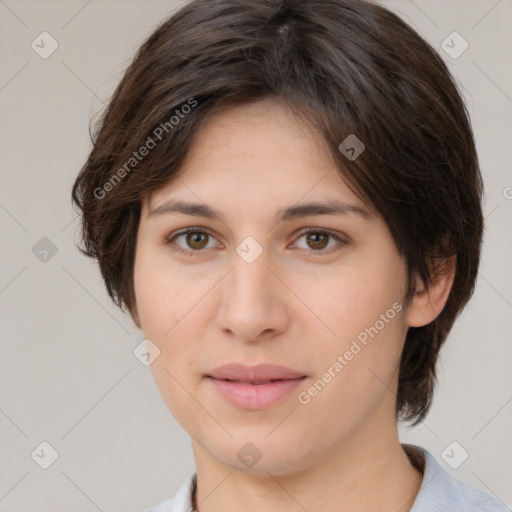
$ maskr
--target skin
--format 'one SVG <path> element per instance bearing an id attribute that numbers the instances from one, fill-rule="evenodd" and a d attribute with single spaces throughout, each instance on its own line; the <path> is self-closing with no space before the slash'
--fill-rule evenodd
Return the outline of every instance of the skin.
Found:
<path id="1" fill-rule="evenodd" d="M 453 280 L 453 272 L 437 276 L 428 294 L 418 281 L 417 295 L 316 395 L 305 405 L 298 402 L 297 393 L 309 389 L 350 346 L 353 340 L 397 302 L 403 304 L 406 287 L 406 266 L 383 219 L 374 213 L 369 219 L 353 213 L 341 215 L 320 215 L 276 222 L 276 211 L 293 205 L 332 199 L 370 210 L 345 184 L 320 137 L 277 100 L 266 99 L 249 105 L 228 109 L 209 118 L 198 132 L 179 177 L 144 198 L 137 239 L 134 278 L 136 303 L 131 313 L 137 326 L 159 347 L 160 355 L 150 366 L 165 405 L 191 437 L 199 482 L 193 506 L 201 512 L 291 510 L 409 511 L 421 484 L 422 476 L 412 465 L 399 443 L 395 414 L 395 400 L 399 360 L 408 327 L 428 324 L 442 311 Z M 214 368 L 230 362 L 282 364 L 309 376 L 299 389 L 264 411 L 244 411 L 227 402 L 204 376 Z M 197 202 L 218 209 L 224 215 L 223 221 L 175 213 L 148 215 L 170 199 Z M 248 235 L 254 238 L 264 251 L 249 265 L 235 250 Z M 249 441 L 263 454 L 254 467 L 247 469 L 236 454 Z M 319 241 L 300 232 L 306 228 L 321 228 L 333 231 L 344 243 L 330 236 Z M 188 226 L 197 228 L 205 239 L 183 236 L 169 240 Z M 179 253 L 176 247 L 195 252 L 196 256 Z"/>

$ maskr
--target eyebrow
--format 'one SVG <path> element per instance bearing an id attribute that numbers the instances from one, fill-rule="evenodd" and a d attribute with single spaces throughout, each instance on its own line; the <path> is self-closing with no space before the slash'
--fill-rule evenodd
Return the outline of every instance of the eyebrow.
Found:
<path id="1" fill-rule="evenodd" d="M 332 200 L 324 203 L 316 202 L 292 206 L 278 211 L 275 218 L 279 221 L 290 221 L 299 218 L 318 215 L 346 215 L 353 214 L 367 220 L 374 219 L 375 215 L 368 210 L 362 207 L 345 203 L 336 200 Z M 153 216 L 176 214 L 181 214 L 206 218 L 214 220 L 218 220 L 224 223 L 224 215 L 219 211 L 205 204 L 188 202 L 175 200 L 168 200 L 149 212 L 148 217 Z"/>

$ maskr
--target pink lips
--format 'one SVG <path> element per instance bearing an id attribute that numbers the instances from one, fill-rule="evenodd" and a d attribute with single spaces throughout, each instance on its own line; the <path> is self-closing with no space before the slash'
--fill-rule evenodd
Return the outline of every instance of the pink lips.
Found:
<path id="1" fill-rule="evenodd" d="M 221 396 L 237 407 L 248 410 L 261 410 L 269 407 L 294 390 L 304 381 L 306 375 L 282 366 L 270 364 L 261 364 L 254 366 L 247 366 L 239 364 L 228 364 L 215 369 L 206 376 L 212 383 Z"/>

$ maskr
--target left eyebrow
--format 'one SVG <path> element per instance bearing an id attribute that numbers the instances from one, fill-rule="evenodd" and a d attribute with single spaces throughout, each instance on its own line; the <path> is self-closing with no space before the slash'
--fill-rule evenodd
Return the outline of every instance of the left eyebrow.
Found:
<path id="1" fill-rule="evenodd" d="M 336 216 L 354 214 L 366 220 L 375 219 L 375 215 L 365 208 L 355 205 L 345 203 L 333 200 L 326 203 L 310 203 L 294 206 L 278 211 L 277 216 L 279 220 L 287 221 L 302 217 L 318 215 L 338 215 Z"/>
<path id="2" fill-rule="evenodd" d="M 277 211 L 276 218 L 280 221 L 287 221 L 308 216 L 323 215 L 337 215 L 335 216 L 354 214 L 366 220 L 374 219 L 375 215 L 365 208 L 359 206 L 336 201 L 330 201 L 326 203 L 309 203 L 290 207 Z M 148 217 L 153 216 L 176 213 L 193 216 L 202 217 L 214 220 L 218 220 L 224 223 L 225 219 L 223 214 L 219 211 L 205 204 L 185 202 L 183 201 L 169 200 L 149 212 Z"/>

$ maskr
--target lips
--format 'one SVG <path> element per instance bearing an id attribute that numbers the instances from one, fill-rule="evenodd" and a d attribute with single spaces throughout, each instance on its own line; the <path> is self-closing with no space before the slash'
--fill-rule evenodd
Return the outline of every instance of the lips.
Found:
<path id="1" fill-rule="evenodd" d="M 218 379 L 220 380 L 224 380 L 228 382 L 233 382 L 246 384 L 257 385 L 267 384 L 272 382 L 276 382 L 282 380 L 287 380 L 285 379 L 279 379 L 259 380 L 249 380 L 229 379 Z"/>
<path id="2" fill-rule="evenodd" d="M 268 408 L 275 404 L 291 393 L 295 389 L 308 377 L 304 374 L 282 366 L 270 364 L 261 364 L 254 366 L 248 366 L 240 364 L 229 364 L 217 368 L 205 376 L 212 384 L 215 391 L 225 400 L 238 408 L 248 410 L 259 410 Z"/>
<path id="3" fill-rule="evenodd" d="M 250 366 L 239 364 L 229 364 L 217 368 L 207 375 L 216 379 L 234 381 L 241 381 L 255 384 L 278 380 L 288 380 L 300 378 L 306 375 L 283 366 L 271 364 L 259 364 L 255 366 Z"/>

